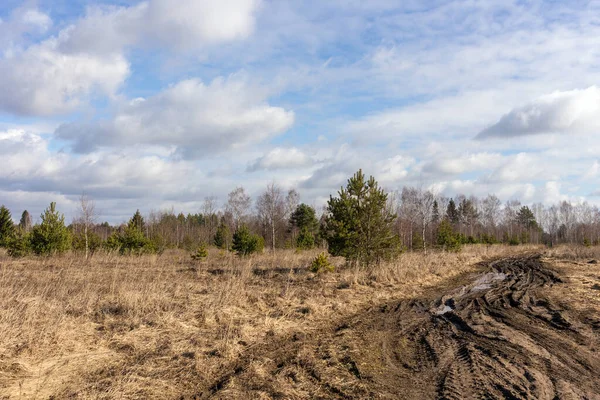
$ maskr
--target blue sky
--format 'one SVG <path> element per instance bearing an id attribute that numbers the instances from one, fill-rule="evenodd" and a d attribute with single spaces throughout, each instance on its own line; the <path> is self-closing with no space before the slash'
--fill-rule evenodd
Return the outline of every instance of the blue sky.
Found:
<path id="1" fill-rule="evenodd" d="M 241 184 L 255 196 L 272 180 L 287 188 L 298 188 L 303 201 L 319 206 L 359 167 L 372 174 L 390 191 L 408 184 L 428 188 L 444 196 L 497 194 L 504 201 L 517 198 L 526 203 L 568 201 L 598 203 L 600 191 L 600 87 L 600 4 L 590 1 L 392 1 L 144 0 L 99 1 L 67 0 L 5 1 L 0 6 L 0 199 L 17 215 L 26 208 L 36 216 L 53 200 L 70 217 L 82 192 L 94 198 L 103 219 L 118 223 L 139 208 L 145 212 L 173 207 L 177 211 L 198 212 L 206 196 L 216 196 L 224 201 L 228 192 Z"/>

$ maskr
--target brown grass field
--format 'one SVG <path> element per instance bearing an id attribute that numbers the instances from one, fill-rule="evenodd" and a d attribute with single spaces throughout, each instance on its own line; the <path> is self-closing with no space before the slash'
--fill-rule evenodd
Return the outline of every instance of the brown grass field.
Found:
<path id="1" fill-rule="evenodd" d="M 342 259 L 332 259 L 337 269 L 334 273 L 313 274 L 306 269 L 317 252 L 278 251 L 244 259 L 212 249 L 207 261 L 195 262 L 183 251 L 167 252 L 159 256 L 125 257 L 114 255 L 96 255 L 88 261 L 74 255 L 50 259 L 30 258 L 14 260 L 0 252 L 0 399 L 170 399 L 212 397 L 221 398 L 314 398 L 379 397 L 377 391 L 368 391 L 368 380 L 334 373 L 327 377 L 304 377 L 301 373 L 279 374 L 285 361 L 278 367 L 271 366 L 268 355 L 257 350 L 275 343 L 320 343 L 325 332 L 338 332 L 334 327 L 344 326 L 344 321 L 385 304 L 435 293 L 480 271 L 482 261 L 520 254 L 543 253 L 543 259 L 568 280 L 572 308 L 584 314 L 600 310 L 600 266 L 588 261 L 600 258 L 600 250 L 580 247 L 547 249 L 531 247 L 471 246 L 457 254 L 436 252 L 402 254 L 396 261 L 367 270 L 344 267 Z M 350 364 L 350 371 L 362 368 L 340 356 L 338 364 Z M 304 357 L 295 353 L 294 363 L 302 366 Z"/>

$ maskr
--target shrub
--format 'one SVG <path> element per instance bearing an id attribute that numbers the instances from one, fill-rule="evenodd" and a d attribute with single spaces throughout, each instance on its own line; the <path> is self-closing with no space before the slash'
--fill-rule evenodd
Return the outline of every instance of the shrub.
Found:
<path id="1" fill-rule="evenodd" d="M 307 229 L 308 228 L 303 228 L 300 232 L 296 240 L 296 247 L 299 249 L 310 249 L 314 247 L 315 245 L 315 239 L 314 234 Z"/>
<path id="2" fill-rule="evenodd" d="M 461 244 L 460 237 L 454 231 L 452 225 L 446 217 L 440 224 L 438 228 L 437 237 L 437 244 L 447 251 L 458 252 L 461 248 Z"/>
<path id="3" fill-rule="evenodd" d="M 64 224 L 64 216 L 56 211 L 56 203 L 52 202 L 41 216 L 42 223 L 33 227 L 30 240 L 31 248 L 35 254 L 47 256 L 57 254 L 61 254 L 70 249 L 72 240 L 70 232 Z"/>
<path id="4" fill-rule="evenodd" d="M 92 255 L 101 248 L 103 244 L 100 236 L 94 232 L 88 232 L 88 248 L 90 255 Z M 85 234 L 80 233 L 73 237 L 72 246 L 73 250 L 85 252 L 86 246 Z"/>
<path id="5" fill-rule="evenodd" d="M 130 224 L 125 229 L 123 233 L 118 235 L 118 239 L 120 244 L 120 250 L 121 254 L 138 255 L 156 252 L 156 248 L 150 239 L 147 238 L 142 231 L 135 226 Z"/>
<path id="6" fill-rule="evenodd" d="M 322 252 L 314 259 L 309 266 L 309 270 L 314 273 L 327 272 L 333 272 L 335 268 L 329 261 L 328 257 L 326 253 Z"/>
<path id="7" fill-rule="evenodd" d="M 159 235 L 155 236 L 152 241 L 143 232 L 144 223 L 140 213 L 138 210 L 130 220 L 125 228 L 119 232 L 114 232 L 103 245 L 107 250 L 118 251 L 124 255 L 139 255 L 153 253 L 158 251 L 162 251 L 164 242 Z"/>
<path id="8" fill-rule="evenodd" d="M 262 251 L 264 247 L 264 239 L 258 235 L 252 234 L 246 225 L 243 225 L 237 229 L 234 234 L 233 237 L 232 249 L 238 253 L 236 254 L 243 256 Z"/>
<path id="9" fill-rule="evenodd" d="M 20 229 L 16 234 L 11 237 L 7 242 L 7 247 L 8 255 L 12 257 L 17 258 L 23 257 L 31 253 L 30 234 L 26 233 Z"/>
<path id="10" fill-rule="evenodd" d="M 414 231 L 412 235 L 412 249 L 413 251 L 422 250 L 424 249 L 424 242 L 421 234 L 417 231 Z"/>
<path id="11" fill-rule="evenodd" d="M 228 249 L 230 241 L 230 232 L 228 226 L 222 222 L 221 222 L 218 227 L 213 239 L 215 246 L 220 249 Z"/>
<path id="12" fill-rule="evenodd" d="M 192 260 L 201 261 L 207 258 L 208 256 L 208 252 L 205 244 L 201 243 L 195 253 L 193 253 L 190 255 L 192 259 Z"/>

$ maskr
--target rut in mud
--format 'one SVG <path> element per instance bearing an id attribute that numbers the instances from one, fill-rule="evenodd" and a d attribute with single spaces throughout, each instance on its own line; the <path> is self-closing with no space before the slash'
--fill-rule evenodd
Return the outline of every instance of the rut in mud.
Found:
<path id="1" fill-rule="evenodd" d="M 515 399 L 555 399 L 559 398 L 600 399 L 600 315 L 580 315 L 568 308 L 568 301 L 554 301 L 547 295 L 562 284 L 561 278 L 541 261 L 540 255 L 502 259 L 486 264 L 484 273 L 469 283 L 418 299 L 387 304 L 350 318 L 346 323 L 262 345 L 249 350 L 210 387 L 197 396 L 204 398 L 249 398 L 261 395 L 273 398 L 343 398 L 480 399 L 508 398 Z"/>

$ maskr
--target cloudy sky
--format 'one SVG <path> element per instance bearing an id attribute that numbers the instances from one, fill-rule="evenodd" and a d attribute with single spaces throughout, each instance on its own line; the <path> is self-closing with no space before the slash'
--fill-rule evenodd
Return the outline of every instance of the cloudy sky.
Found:
<path id="1" fill-rule="evenodd" d="M 224 202 L 229 191 L 241 184 L 255 197 L 270 181 L 298 189 L 304 201 L 318 206 L 360 167 L 390 190 L 409 185 L 431 188 L 444 195 L 494 193 L 504 200 L 517 198 L 526 203 L 541 201 L 549 203 L 563 199 L 600 201 L 600 5 L 599 1 L 423 0 L 292 0 L 2 0 L 0 12 L 0 202 L 11 208 L 16 219 L 25 207 L 36 217 L 51 200 L 70 218 L 83 191 L 95 199 L 102 220 L 121 222 L 139 208 L 144 212 L 174 207 L 175 211 L 198 212 L 205 196 L 217 196 Z"/>

